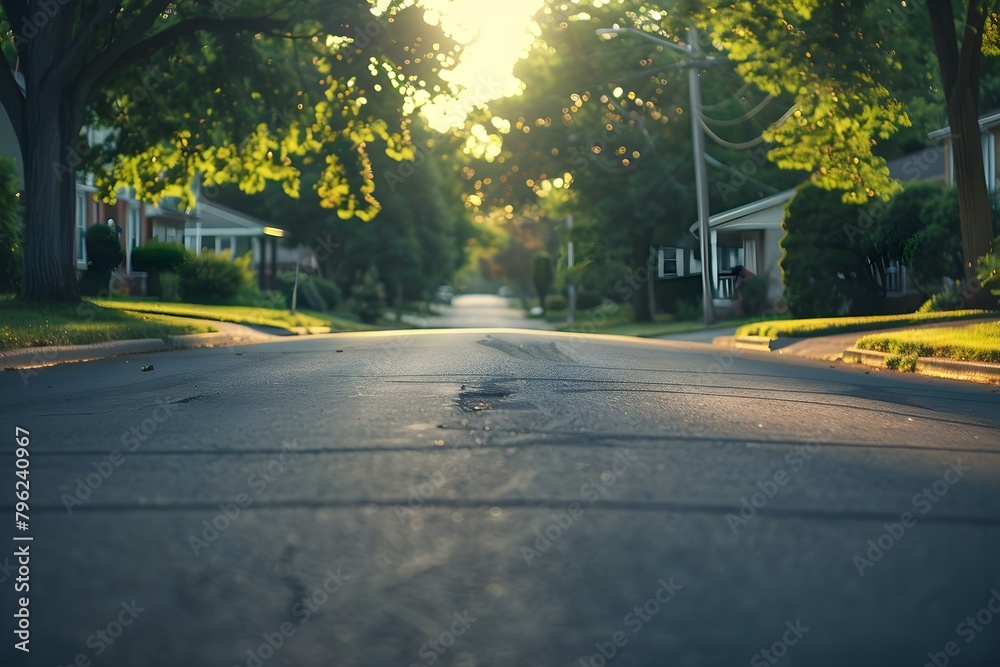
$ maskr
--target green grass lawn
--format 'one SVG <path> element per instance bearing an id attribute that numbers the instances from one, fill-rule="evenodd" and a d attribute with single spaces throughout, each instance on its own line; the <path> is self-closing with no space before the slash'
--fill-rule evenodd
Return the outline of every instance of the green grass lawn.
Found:
<path id="1" fill-rule="evenodd" d="M 99 306 L 125 311 L 158 314 L 205 319 L 254 326 L 267 326 L 293 331 L 299 328 L 323 328 L 328 327 L 335 331 L 364 331 L 375 330 L 379 328 L 348 319 L 310 311 L 298 310 L 294 316 L 288 311 L 256 307 L 153 302 L 149 301 L 115 300 L 94 300 Z"/>
<path id="2" fill-rule="evenodd" d="M 866 336 L 857 341 L 856 348 L 914 357 L 941 357 L 955 360 L 1000 363 L 1000 321 L 960 327 L 942 327 L 910 330 L 881 334 L 874 334 Z"/>
<path id="3" fill-rule="evenodd" d="M 791 337 L 810 337 L 931 323 L 990 317 L 997 314 L 986 311 L 976 310 L 962 310 L 956 311 L 906 314 L 881 316 L 823 318 L 777 320 L 751 323 L 737 328 L 736 335 L 743 336 L 760 336 L 772 338 Z"/>
<path id="4" fill-rule="evenodd" d="M 578 312 L 575 324 L 569 324 L 565 322 L 567 311 L 549 312 L 546 318 L 558 331 L 591 333 L 652 338 L 667 335 L 720 327 L 733 327 L 750 322 L 749 318 L 725 320 L 714 323 L 711 327 L 707 327 L 700 321 L 678 321 L 669 315 L 657 315 L 651 323 L 634 323 L 634 312 L 630 305 L 616 305 L 618 307 L 609 314 L 600 307 L 594 309 Z"/>
<path id="5" fill-rule="evenodd" d="M 117 340 L 155 338 L 212 331 L 211 327 L 195 324 L 176 324 L 152 315 L 129 313 L 102 307 L 86 301 L 75 305 L 53 304 L 42 307 L 30 307 L 15 301 L 13 296 L 0 296 L 0 350 L 48 346 L 86 344 Z"/>

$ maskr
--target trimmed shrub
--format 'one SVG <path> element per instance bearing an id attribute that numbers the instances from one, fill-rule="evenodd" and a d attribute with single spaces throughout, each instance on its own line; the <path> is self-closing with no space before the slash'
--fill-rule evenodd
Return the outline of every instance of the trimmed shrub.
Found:
<path id="1" fill-rule="evenodd" d="M 150 295 L 165 298 L 161 281 L 161 274 L 168 272 L 176 273 L 182 266 L 193 258 L 193 254 L 182 244 L 171 242 L 162 242 L 156 239 L 152 239 L 145 244 L 132 250 L 132 266 L 135 270 L 149 273 L 148 288 Z"/>
<path id="2" fill-rule="evenodd" d="M 220 256 L 208 252 L 204 252 L 180 267 L 180 294 L 183 301 L 194 303 L 219 304 L 232 299 L 248 287 L 250 282 L 244 267 L 225 256 Z"/>
<path id="3" fill-rule="evenodd" d="M 562 311 L 568 309 L 568 301 L 567 297 L 561 294 L 550 294 L 545 297 L 544 305 L 545 311 Z"/>
<path id="4" fill-rule="evenodd" d="M 155 239 L 151 239 L 145 245 L 132 249 L 132 265 L 136 270 L 145 272 L 162 271 L 171 271 L 175 272 L 184 264 L 192 259 L 193 255 L 183 244 L 172 242 L 165 242 Z"/>

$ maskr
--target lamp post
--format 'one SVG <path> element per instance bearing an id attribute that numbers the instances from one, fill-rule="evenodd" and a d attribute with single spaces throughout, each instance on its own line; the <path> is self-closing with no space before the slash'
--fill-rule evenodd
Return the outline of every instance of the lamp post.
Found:
<path id="1" fill-rule="evenodd" d="M 634 28 L 603 28 L 596 31 L 597 36 L 612 36 L 623 33 L 633 34 L 685 55 L 689 76 L 690 111 L 692 118 L 692 138 L 694 158 L 696 192 L 702 262 L 703 322 L 707 325 L 713 324 L 715 320 L 711 275 L 711 242 L 709 224 L 709 197 L 705 156 L 704 133 L 701 124 L 701 95 L 699 65 L 712 61 L 714 58 L 700 58 L 698 50 L 698 36 L 695 28 L 688 28 L 687 48 L 683 47 Z"/>

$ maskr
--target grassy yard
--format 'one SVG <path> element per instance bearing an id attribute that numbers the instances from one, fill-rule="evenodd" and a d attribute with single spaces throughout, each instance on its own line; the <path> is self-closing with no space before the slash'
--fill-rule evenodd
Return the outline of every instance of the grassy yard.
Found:
<path id="1" fill-rule="evenodd" d="M 990 317 L 997 314 L 979 310 L 963 310 L 959 311 L 920 313 L 880 316 L 800 319 L 777 320 L 751 323 L 737 328 L 736 335 L 743 336 L 760 336 L 773 338 L 790 337 L 809 337 L 907 326 L 931 323 Z"/>
<path id="2" fill-rule="evenodd" d="M 247 306 L 227 306 L 123 300 L 94 300 L 97 305 L 107 308 L 140 313 L 151 313 L 228 322 L 252 326 L 263 326 L 279 328 L 293 331 L 299 328 L 323 328 L 328 327 L 335 331 L 362 331 L 375 330 L 380 327 L 366 325 L 347 318 L 331 316 L 323 313 L 298 310 L 294 316 L 289 311 Z"/>
<path id="3" fill-rule="evenodd" d="M 29 307 L 15 301 L 13 296 L 0 296 L 0 350 L 7 350 L 34 347 L 98 343 L 116 340 L 154 338 L 212 331 L 211 327 L 194 324 L 175 324 L 152 315 L 129 313 L 102 307 L 86 301 L 75 305 L 54 304 L 41 307 Z"/>
<path id="4" fill-rule="evenodd" d="M 1000 363 L 1000 321 L 960 327 L 942 327 L 910 330 L 866 336 L 857 341 L 856 348 L 870 350 L 911 357 L 941 357 L 955 360 Z"/>
<path id="5" fill-rule="evenodd" d="M 650 338 L 705 329 L 707 327 L 700 321 L 679 321 L 668 315 L 657 315 L 651 323 L 634 323 L 634 314 L 631 305 L 620 305 L 609 314 L 600 307 L 594 309 L 578 312 L 575 324 L 566 324 L 565 319 L 567 314 L 565 311 L 548 313 L 546 319 L 559 331 L 591 333 L 643 337 Z M 718 321 L 710 327 L 734 327 L 750 322 L 749 318 Z"/>

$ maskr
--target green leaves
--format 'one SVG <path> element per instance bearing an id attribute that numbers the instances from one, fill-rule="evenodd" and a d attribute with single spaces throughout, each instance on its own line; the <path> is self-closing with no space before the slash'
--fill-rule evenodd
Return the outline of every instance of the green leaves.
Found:
<path id="1" fill-rule="evenodd" d="M 819 187 L 844 191 L 844 200 L 860 203 L 876 196 L 887 200 L 899 187 L 889 176 L 885 160 L 874 153 L 874 147 L 911 123 L 901 102 L 893 97 L 884 83 L 897 65 L 890 54 L 876 43 L 873 18 L 861 2 L 821 3 L 776 0 L 764 3 L 741 3 L 711 9 L 705 19 L 717 44 L 725 50 L 729 58 L 739 63 L 736 71 L 747 80 L 774 95 L 785 93 L 793 96 L 795 109 L 791 117 L 763 135 L 775 146 L 769 156 L 782 168 L 808 170 Z"/>

